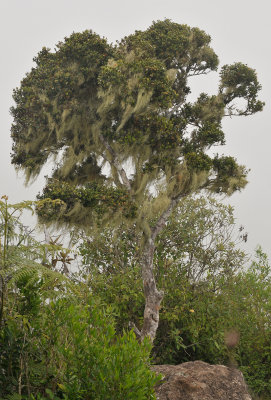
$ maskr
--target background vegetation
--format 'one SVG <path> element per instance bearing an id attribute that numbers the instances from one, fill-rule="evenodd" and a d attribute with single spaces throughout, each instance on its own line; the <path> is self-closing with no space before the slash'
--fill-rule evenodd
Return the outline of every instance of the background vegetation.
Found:
<path id="1" fill-rule="evenodd" d="M 256 395 L 271 396 L 270 339 L 271 332 L 270 319 L 271 294 L 270 267 L 266 256 L 259 247 L 252 262 L 237 244 L 247 238 L 242 229 L 234 238 L 234 221 L 232 208 L 218 203 L 215 199 L 203 197 L 185 200 L 176 211 L 158 242 L 155 257 L 155 271 L 157 280 L 165 292 L 159 328 L 153 346 L 146 340 L 140 345 L 129 327 L 129 321 L 134 320 L 140 327 L 144 306 L 144 296 L 140 274 L 138 236 L 136 230 L 109 229 L 99 236 L 82 236 L 78 250 L 81 261 L 80 271 L 60 273 L 64 249 L 54 243 L 44 244 L 36 242 L 15 215 L 30 204 L 9 205 L 5 197 L 1 202 L 1 292 L 0 377 L 1 399 L 154 399 L 153 387 L 157 379 L 149 369 L 151 363 L 169 363 L 174 364 L 199 359 L 212 363 L 234 364 L 242 370 L 250 387 Z"/>

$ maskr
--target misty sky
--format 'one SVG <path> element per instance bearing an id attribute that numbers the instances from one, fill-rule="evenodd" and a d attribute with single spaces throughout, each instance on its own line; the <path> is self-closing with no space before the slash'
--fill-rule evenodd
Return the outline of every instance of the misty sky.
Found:
<path id="1" fill-rule="evenodd" d="M 251 117 L 238 117 L 226 120 L 223 125 L 226 133 L 226 145 L 223 149 L 224 153 L 236 157 L 239 163 L 246 165 L 251 171 L 248 177 L 249 183 L 243 191 L 232 196 L 227 201 L 235 207 L 235 214 L 238 225 L 244 225 L 249 235 L 246 249 L 252 253 L 258 243 L 262 246 L 264 251 L 271 256 L 270 225 L 271 187 L 270 127 L 271 51 L 270 45 L 271 31 L 270 17 L 271 13 L 271 4 L 269 0 L 229 0 L 225 1 L 219 0 L 140 0 L 134 1 L 126 0 L 42 0 L 0 0 L 1 81 L 0 88 L 0 131 L 1 135 L 0 158 L 1 177 L 0 182 L 0 196 L 7 194 L 11 202 L 26 200 L 34 200 L 37 192 L 41 190 L 44 180 L 42 176 L 29 187 L 25 188 L 23 176 L 17 177 L 10 160 L 11 145 L 10 134 L 11 117 L 8 110 L 12 104 L 12 90 L 18 85 L 25 74 L 33 65 L 32 59 L 43 46 L 54 48 L 56 43 L 72 33 L 90 29 L 113 42 L 139 29 L 145 29 L 155 20 L 169 18 L 178 23 L 198 26 L 212 36 L 212 46 L 220 58 L 220 66 L 238 61 L 245 63 L 257 71 L 259 80 L 263 88 L 260 99 L 266 102 L 264 111 Z M 216 92 L 217 74 L 213 73 L 206 77 L 196 77 L 191 85 L 196 95 L 201 91 Z"/>

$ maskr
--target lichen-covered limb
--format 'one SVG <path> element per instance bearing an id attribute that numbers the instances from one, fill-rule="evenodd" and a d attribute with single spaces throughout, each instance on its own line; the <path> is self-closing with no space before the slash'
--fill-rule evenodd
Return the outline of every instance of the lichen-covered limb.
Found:
<path id="1" fill-rule="evenodd" d="M 152 229 L 152 232 L 151 237 L 154 242 L 157 236 L 161 231 L 165 225 L 169 217 L 174 209 L 177 205 L 179 201 L 180 201 L 183 196 L 184 198 L 186 194 L 182 193 L 172 199 L 168 207 L 162 214 L 158 220 L 156 224 Z"/>
<path id="2" fill-rule="evenodd" d="M 103 136 L 104 135 L 100 135 L 100 139 L 102 143 L 106 149 L 110 154 L 112 158 L 111 162 L 117 170 L 119 174 L 123 184 L 130 193 L 131 190 L 131 185 L 129 180 L 127 176 L 125 171 L 120 163 L 118 162 L 116 154 L 111 145 L 107 142 Z"/>
<path id="3" fill-rule="evenodd" d="M 143 326 L 141 332 L 141 340 L 148 336 L 152 342 L 155 338 L 158 326 L 159 322 L 159 313 L 160 305 L 164 295 L 163 291 L 159 291 L 157 288 L 153 271 L 153 257 L 155 248 L 155 244 L 153 238 L 149 238 L 146 243 L 142 259 L 142 271 L 143 285 L 145 300 L 145 305 Z"/>
<path id="4" fill-rule="evenodd" d="M 136 327 L 134 323 L 129 323 L 131 329 L 133 329 L 136 336 L 139 341 L 143 341 L 146 336 L 153 342 L 155 338 L 159 323 L 159 313 L 160 305 L 164 295 L 163 291 L 159 291 L 156 286 L 155 278 L 153 272 L 153 257 L 155 246 L 154 242 L 150 237 L 146 242 L 144 252 L 143 250 L 142 265 L 142 271 L 143 285 L 145 300 L 144 318 L 143 325 L 141 331 Z"/>
<path id="5" fill-rule="evenodd" d="M 146 337 L 147 337 L 153 342 L 155 338 L 159 323 L 159 314 L 160 306 L 164 296 L 164 292 L 157 289 L 156 283 L 153 270 L 153 259 L 155 248 L 155 240 L 157 236 L 163 228 L 174 208 L 182 197 L 181 193 L 177 198 L 172 199 L 167 209 L 162 214 L 158 220 L 156 225 L 152 228 L 150 237 L 146 239 L 145 246 L 142 257 L 142 271 L 143 287 L 145 299 L 145 304 L 143 325 L 141 332 L 134 324 L 130 323 L 130 327 L 133 328 L 137 338 L 141 341 Z"/>
<path id="6" fill-rule="evenodd" d="M 143 340 L 147 336 L 153 342 L 155 338 L 159 323 L 159 314 L 160 306 L 164 296 L 164 292 L 157 289 L 156 283 L 153 271 L 153 259 L 155 248 L 155 240 L 158 234 L 161 232 L 173 210 L 184 195 L 183 193 L 172 199 L 167 209 L 164 211 L 151 231 L 151 236 L 146 241 L 145 248 L 143 252 L 142 263 L 142 271 L 143 285 L 145 300 L 144 318 L 143 325 L 140 335 L 140 340 Z"/>
<path id="7" fill-rule="evenodd" d="M 130 321 L 129 324 L 128 323 L 130 329 L 134 329 L 133 330 L 136 336 L 137 340 L 139 340 L 140 342 L 141 338 L 141 333 L 140 331 L 133 322 Z"/>

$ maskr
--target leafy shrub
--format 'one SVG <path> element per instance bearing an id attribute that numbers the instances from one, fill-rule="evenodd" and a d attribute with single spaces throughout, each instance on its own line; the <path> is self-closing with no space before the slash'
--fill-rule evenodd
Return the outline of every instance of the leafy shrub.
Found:
<path id="1" fill-rule="evenodd" d="M 132 331 L 125 332 L 121 335 L 116 335 L 114 324 L 113 310 L 109 307 L 104 308 L 99 301 L 92 298 L 85 305 L 80 303 L 74 298 L 63 298 L 45 305 L 42 312 L 35 320 L 30 323 L 26 316 L 13 316 L 1 332 L 0 343 L 1 354 L 0 365 L 2 372 L 0 381 L 3 386 L 0 392 L 0 398 L 9 398 L 36 400 L 50 399 L 107 400 L 148 400 L 155 399 L 153 387 L 159 378 L 149 369 L 151 345 L 147 340 L 139 344 Z M 21 393 L 15 396 L 14 392 Z"/>
<path id="2" fill-rule="evenodd" d="M 151 350 L 151 344 L 147 341 L 141 344 L 138 343 L 133 332 L 123 332 L 123 336 L 116 336 L 111 308 L 105 309 L 91 300 L 87 305 L 70 304 L 63 300 L 51 305 L 49 313 L 54 322 L 51 327 L 51 338 L 54 336 L 56 357 L 58 368 L 58 386 L 69 399 L 100 400 L 143 400 L 154 399 L 153 385 L 157 382 L 157 378 L 149 368 L 149 354 Z"/>

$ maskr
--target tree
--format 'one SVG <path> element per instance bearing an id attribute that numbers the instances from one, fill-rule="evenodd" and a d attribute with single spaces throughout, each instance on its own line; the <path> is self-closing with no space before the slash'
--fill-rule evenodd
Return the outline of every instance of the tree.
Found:
<path id="1" fill-rule="evenodd" d="M 229 194 L 246 186 L 247 170 L 232 157 L 206 154 L 212 146 L 225 144 L 225 138 L 221 126 L 222 117 L 237 115 L 250 115 L 262 110 L 264 104 L 257 99 L 260 88 L 255 71 L 242 63 L 222 66 L 220 73 L 220 82 L 217 94 L 210 96 L 203 92 L 193 104 L 188 101 L 190 78 L 217 70 L 219 59 L 210 46 L 211 37 L 202 30 L 164 20 L 153 23 L 146 31 L 137 31 L 113 46 L 93 32 L 74 33 L 58 44 L 54 53 L 44 47 L 34 60 L 37 64 L 22 81 L 21 86 L 14 91 L 15 106 L 11 111 L 15 121 L 12 127 L 13 149 L 12 162 L 16 167 L 24 170 L 28 179 L 35 177 L 51 155 L 55 156 L 56 164 L 53 174 L 42 194 L 38 214 L 45 219 L 91 227 L 95 224 L 101 226 L 107 221 L 135 223 L 142 236 L 141 266 L 145 298 L 144 322 L 141 330 L 134 329 L 141 339 L 147 336 L 153 341 L 159 322 L 159 307 L 164 295 L 156 286 L 153 270 L 153 259 L 156 238 L 166 224 L 170 215 L 181 199 L 192 193 L 205 190 Z"/>

